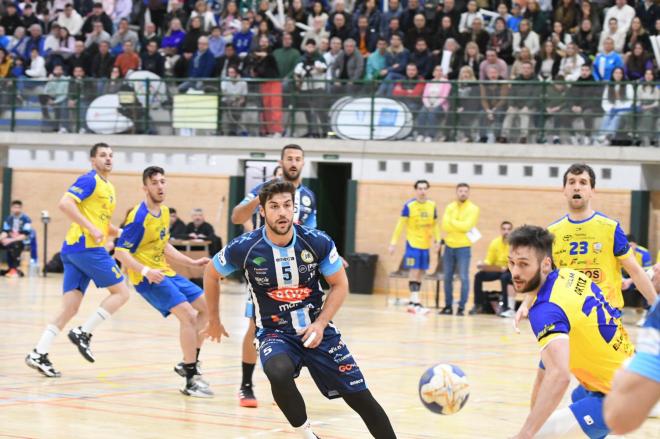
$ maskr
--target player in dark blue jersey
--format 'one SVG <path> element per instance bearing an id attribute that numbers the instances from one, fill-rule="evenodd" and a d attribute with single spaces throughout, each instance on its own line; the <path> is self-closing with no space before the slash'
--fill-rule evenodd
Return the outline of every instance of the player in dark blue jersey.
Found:
<path id="1" fill-rule="evenodd" d="M 302 170 L 304 166 L 304 152 L 299 145 L 290 144 L 283 147 L 280 160 L 281 174 L 281 179 L 292 183 L 296 188 L 294 204 L 294 223 L 303 225 L 312 228 L 316 228 L 316 198 L 313 192 L 302 184 Z M 245 407 L 257 407 L 257 400 L 254 394 L 252 378 L 257 358 L 257 353 L 254 346 L 256 328 L 254 322 L 254 307 L 250 296 L 246 304 L 245 316 L 250 319 L 248 327 L 243 339 L 242 360 L 242 380 L 239 392 L 239 405 Z M 258 194 L 265 183 L 257 186 L 233 209 L 231 220 L 235 224 L 244 226 L 246 232 L 253 230 L 251 218 L 254 212 L 258 212 L 259 201 Z"/>
<path id="2" fill-rule="evenodd" d="M 204 284 L 211 319 L 203 334 L 218 342 L 225 331 L 219 316 L 219 279 L 236 271 L 243 271 L 254 302 L 259 355 L 272 389 L 273 397 L 291 425 L 306 439 L 314 439 L 304 402 L 294 382 L 302 366 L 306 366 L 320 391 L 328 398 L 342 397 L 362 418 L 373 436 L 379 439 L 388 439 L 396 437 L 386 414 L 367 388 L 362 373 L 332 320 L 348 293 L 348 283 L 341 259 L 333 242 L 325 233 L 293 223 L 295 186 L 286 181 L 274 181 L 264 186 L 259 193 L 260 211 L 265 221 L 265 226 L 234 239 L 216 255 L 205 271 Z M 330 287 L 326 300 L 319 281 L 322 274 Z"/>

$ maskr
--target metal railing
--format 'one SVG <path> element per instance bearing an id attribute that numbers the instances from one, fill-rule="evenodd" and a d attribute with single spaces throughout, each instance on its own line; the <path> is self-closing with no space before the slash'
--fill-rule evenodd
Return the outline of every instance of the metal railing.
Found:
<path id="1" fill-rule="evenodd" d="M 144 75 L 127 79 L 54 79 L 42 80 L 8 79 L 0 81 L 0 130 L 19 131 L 204 135 L 330 137 L 367 140 L 390 140 L 496 142 L 646 145 L 659 145 L 658 123 L 660 114 L 657 90 L 660 83 L 626 83 L 619 93 L 626 102 L 608 102 L 607 82 L 497 81 L 448 82 L 382 81 L 331 81 L 294 78 L 282 80 L 228 79 L 162 79 Z"/>

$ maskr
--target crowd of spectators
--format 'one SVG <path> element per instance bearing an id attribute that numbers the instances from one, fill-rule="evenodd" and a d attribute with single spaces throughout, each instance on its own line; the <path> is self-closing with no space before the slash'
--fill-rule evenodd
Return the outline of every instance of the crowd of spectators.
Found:
<path id="1" fill-rule="evenodd" d="M 19 3 L 7 2 L 0 7 L 0 77 L 17 77 L 19 93 L 36 79 L 56 78 L 67 85 L 50 87 L 39 97 L 46 120 L 53 110 L 66 122 L 69 113 L 90 104 L 86 96 L 80 97 L 81 79 L 92 77 L 101 79 L 89 96 L 110 91 L 131 71 L 142 70 L 178 80 L 178 92 L 204 88 L 203 78 L 223 78 L 223 102 L 230 107 L 227 130 L 232 133 L 243 132 L 239 109 L 245 105 L 246 78 L 260 79 L 253 92 L 260 96 L 260 134 L 279 137 L 285 130 L 285 111 L 291 94 L 353 94 L 375 89 L 379 95 L 400 98 L 417 114 L 414 138 L 422 142 L 441 139 L 448 134 L 437 128 L 449 112 L 461 113 L 458 121 L 462 140 L 531 141 L 530 131 L 542 124 L 555 133 L 550 140 L 558 143 L 565 134 L 575 141 L 604 143 L 613 138 L 626 114 L 643 107 L 648 115 L 658 116 L 658 88 L 641 86 L 639 91 L 616 83 L 623 81 L 653 82 L 656 78 L 657 60 L 653 50 L 654 40 L 660 40 L 660 6 L 656 0 L 431 0 L 277 0 L 103 0 L 25 0 Z M 326 136 L 329 98 L 297 100 L 309 124 L 308 136 Z M 599 81 L 609 81 L 591 89 L 591 104 L 575 100 L 575 96 Z M 653 144 L 655 118 L 644 116 L 641 121 L 650 130 L 644 141 Z M 542 88 L 548 100 L 528 99 L 539 94 L 538 80 L 553 82 Z M 502 86 L 501 80 L 530 81 L 528 85 Z M 582 129 L 571 123 L 563 134 L 557 130 L 569 120 L 582 122 Z M 641 104 L 633 109 L 631 89 Z M 459 80 L 454 86 L 435 83 L 448 80 Z M 594 127 L 594 118 L 604 116 L 600 127 Z M 72 129 L 71 121 L 53 129 Z"/>

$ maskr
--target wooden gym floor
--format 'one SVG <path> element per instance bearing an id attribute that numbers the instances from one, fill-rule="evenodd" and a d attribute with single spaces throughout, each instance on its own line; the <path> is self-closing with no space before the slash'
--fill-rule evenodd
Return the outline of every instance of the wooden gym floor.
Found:
<path id="1" fill-rule="evenodd" d="M 44 327 L 59 306 L 61 278 L 53 274 L 48 278 L 0 279 L 0 321 L 3 331 L 0 341 L 0 438 L 142 438 L 211 437 L 225 439 L 270 438 L 297 438 L 273 402 L 265 376 L 259 366 L 255 372 L 255 389 L 260 405 L 258 409 L 239 408 L 236 396 L 241 373 L 240 362 L 241 342 L 247 321 L 243 318 L 244 294 L 240 285 L 227 285 L 222 303 L 224 323 L 232 336 L 219 344 L 206 344 L 202 352 L 203 370 L 217 396 L 213 399 L 186 398 L 177 391 L 184 381 L 171 370 L 181 356 L 178 346 L 178 325 L 173 316 L 165 320 L 136 293 L 122 310 L 96 331 L 92 345 L 97 362 L 88 364 L 68 341 L 64 330 L 55 342 L 50 357 L 63 376 L 57 380 L 43 377 L 23 364 L 25 355 L 33 348 Z M 413 316 L 388 305 L 385 296 L 352 296 L 347 300 L 336 321 L 366 377 L 369 387 L 388 413 L 400 439 L 445 438 L 507 438 L 516 433 L 528 411 L 528 398 L 539 357 L 527 323 L 521 335 L 514 334 L 510 320 L 496 317 Z M 454 363 L 465 370 L 471 384 L 471 397 L 463 411 L 453 416 L 434 415 L 422 406 L 417 395 L 417 381 L 426 368 L 438 362 Z M 308 413 L 322 439 L 357 439 L 370 437 L 360 419 L 340 400 L 329 401 L 322 397 L 305 371 L 297 382 L 307 402 Z M 71 325 L 79 325 L 92 312 L 106 293 L 91 286 L 80 312 Z M 654 419 L 626 438 L 660 438 L 660 420 Z M 637 336 L 634 313 L 628 313 L 625 320 L 632 335 Z"/>

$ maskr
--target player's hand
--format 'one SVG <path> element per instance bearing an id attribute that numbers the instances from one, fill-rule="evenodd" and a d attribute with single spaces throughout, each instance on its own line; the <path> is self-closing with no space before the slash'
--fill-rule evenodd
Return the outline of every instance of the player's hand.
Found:
<path id="1" fill-rule="evenodd" d="M 520 321 L 527 318 L 529 313 L 529 309 L 528 308 L 525 300 L 523 300 L 523 301 L 518 309 L 514 318 L 514 323 L 513 321 L 514 328 L 517 333 L 520 333 L 519 325 Z"/>
<path id="2" fill-rule="evenodd" d="M 154 284 L 158 284 L 162 282 L 164 278 L 164 275 L 162 271 L 154 269 L 150 269 L 146 274 L 145 278 L 146 277 L 150 283 Z"/>
<path id="3" fill-rule="evenodd" d="M 393 255 L 396 249 L 396 246 L 395 245 L 391 245 L 388 247 L 388 251 L 390 255 Z"/>
<path id="4" fill-rule="evenodd" d="M 206 257 L 204 257 L 192 261 L 192 265 L 195 266 L 204 266 L 210 262 L 210 258 Z"/>
<path id="5" fill-rule="evenodd" d="M 98 228 L 94 227 L 89 230 L 90 234 L 94 240 L 96 244 L 100 244 L 103 240 L 104 239 L 104 235 Z"/>
<path id="6" fill-rule="evenodd" d="M 325 327 L 321 322 L 316 321 L 299 333 L 302 337 L 302 341 L 305 348 L 314 349 L 319 346 L 323 339 L 323 335 Z"/>
<path id="7" fill-rule="evenodd" d="M 633 284 L 633 282 L 632 278 L 627 278 L 622 281 L 622 290 L 626 290 L 630 288 Z"/>
<path id="8" fill-rule="evenodd" d="M 222 336 L 229 337 L 229 335 L 222 324 L 219 319 L 210 319 L 207 323 L 205 327 L 199 334 L 205 338 L 209 338 L 212 342 L 213 341 L 220 343 Z"/>

